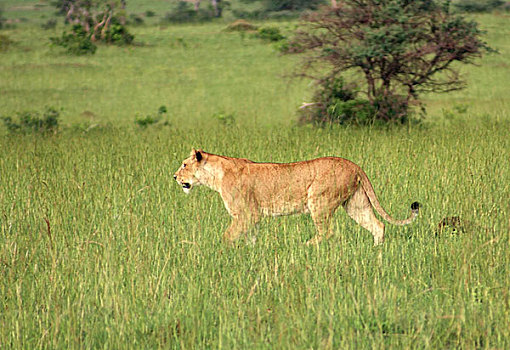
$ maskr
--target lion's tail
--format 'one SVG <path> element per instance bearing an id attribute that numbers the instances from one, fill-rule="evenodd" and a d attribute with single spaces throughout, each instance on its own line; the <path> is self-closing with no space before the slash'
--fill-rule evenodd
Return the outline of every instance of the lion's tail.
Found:
<path id="1" fill-rule="evenodd" d="M 382 207 L 378 200 L 372 185 L 366 174 L 361 170 L 360 173 L 360 181 L 363 189 L 367 195 L 372 206 L 383 219 L 392 224 L 399 225 L 406 225 L 412 223 L 418 216 L 421 205 L 417 202 L 413 202 L 411 205 L 411 215 L 407 219 L 401 220 L 397 220 L 391 217 Z"/>

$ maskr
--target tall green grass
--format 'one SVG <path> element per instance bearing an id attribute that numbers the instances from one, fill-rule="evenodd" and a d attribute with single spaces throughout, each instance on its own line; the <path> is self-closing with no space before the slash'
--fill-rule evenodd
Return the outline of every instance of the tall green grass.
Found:
<path id="1" fill-rule="evenodd" d="M 294 129 L 277 131 L 260 128 L 254 131 L 233 127 L 214 127 L 205 132 L 184 129 L 136 130 L 105 130 L 86 135 L 64 134 L 51 137 L 2 138 L 0 203 L 2 208 L 0 256 L 2 267 L 0 290 L 2 305 L 0 336 L 3 345 L 14 348 L 55 347 L 277 347 L 320 348 L 355 347 L 506 347 L 510 335 L 508 329 L 509 199 L 508 123 L 484 129 L 469 127 L 452 133 L 446 130 L 376 131 L 335 129 L 329 130 Z M 407 216 L 410 201 L 418 200 L 424 204 L 420 219 L 410 227 L 387 226 L 387 240 L 381 248 L 374 248 L 371 235 L 352 222 L 340 209 L 334 218 L 336 236 L 315 249 L 303 245 L 315 232 L 310 218 L 302 216 L 263 220 L 254 247 L 241 242 L 237 248 L 225 247 L 220 238 L 230 221 L 218 195 L 203 187 L 186 197 L 171 176 L 192 145 L 202 145 L 204 149 L 258 160 L 289 161 L 325 155 L 343 155 L 365 167 L 385 208 L 396 217 Z M 473 223 L 463 234 L 434 235 L 435 225 L 445 215 L 459 215 Z"/>
<path id="2" fill-rule="evenodd" d="M 137 39 L 146 45 L 132 48 L 100 47 L 95 57 L 73 58 L 47 46 L 44 33 L 29 24 L 5 31 L 18 44 L 0 57 L 0 115 L 10 115 L 27 110 L 41 111 L 47 104 L 64 108 L 61 132 L 54 134 L 14 135 L 2 127 L 0 163 L 0 344 L 2 348 L 431 348 L 507 348 L 510 344 L 509 250 L 510 215 L 509 118 L 506 91 L 508 40 L 504 34 L 506 16 L 480 16 L 490 43 L 500 49 L 501 55 L 485 57 L 480 67 L 465 69 L 471 83 L 466 91 L 450 95 L 428 97 L 430 119 L 421 126 L 398 129 L 314 128 L 293 126 L 295 108 L 311 94 L 306 82 L 289 83 L 279 78 L 294 66 L 294 58 L 279 56 L 273 48 L 251 37 L 224 33 L 220 22 L 201 26 L 137 27 Z M 232 249 L 220 241 L 230 219 L 217 193 L 198 187 L 187 197 L 171 177 L 193 145 L 210 152 L 262 161 L 288 162 L 335 154 L 360 164 L 370 177 L 382 204 L 393 217 L 407 217 L 412 200 L 424 204 L 420 217 L 411 227 L 386 226 L 386 243 L 374 248 L 372 236 L 339 210 L 334 219 L 335 237 L 315 248 L 303 245 L 316 231 L 307 215 L 262 220 L 254 247 L 242 242 Z M 470 222 L 464 233 L 435 234 L 437 223 L 447 215 L 456 215 Z M 136 115 L 154 113 L 160 105 L 168 106 L 168 124 L 139 128 L 134 122 Z M 223 126 L 216 113 L 234 114 L 235 124 Z"/>

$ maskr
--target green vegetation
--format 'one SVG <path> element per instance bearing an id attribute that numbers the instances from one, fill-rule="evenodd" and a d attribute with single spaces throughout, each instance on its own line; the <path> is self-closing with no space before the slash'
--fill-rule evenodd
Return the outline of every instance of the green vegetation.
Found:
<path id="1" fill-rule="evenodd" d="M 459 0 L 453 3 L 454 5 L 459 11 L 471 13 L 482 12 L 488 12 L 493 11 L 497 9 L 506 10 L 508 11 L 508 3 L 502 0 Z"/>
<path id="2" fill-rule="evenodd" d="M 57 132 L 58 128 L 58 123 L 60 112 L 54 108 L 48 107 L 40 116 L 38 112 L 29 112 L 27 111 L 19 113 L 15 119 L 10 116 L 5 116 L 0 118 L 6 127 L 10 132 L 18 132 L 25 133 L 40 132 L 44 133 L 49 132 Z"/>
<path id="3" fill-rule="evenodd" d="M 64 30 L 61 38 L 57 37 L 50 39 L 54 44 L 66 48 L 68 53 L 78 55 L 94 54 L 97 48 L 94 42 L 101 42 L 111 44 L 124 45 L 128 45 L 132 43 L 134 39 L 133 35 L 129 33 L 125 25 L 127 21 L 124 8 L 125 2 L 118 0 L 110 1 L 102 0 L 91 1 L 71 0 L 58 0 L 53 3 L 61 16 L 65 18 L 65 24 L 71 24 L 72 29 L 69 33 Z M 136 19 L 144 20 L 135 16 L 134 22 L 137 23 Z"/>
<path id="4" fill-rule="evenodd" d="M 0 52 L 7 51 L 9 47 L 13 44 L 12 42 L 7 36 L 0 34 Z"/>
<path id="5" fill-rule="evenodd" d="M 274 26 L 270 26 L 268 27 L 262 27 L 258 29 L 257 36 L 262 39 L 267 41 L 274 42 L 280 41 L 286 38 L 282 35 L 280 30 L 278 27 Z"/>
<path id="6" fill-rule="evenodd" d="M 149 114 L 145 116 L 136 116 L 135 120 L 135 124 L 143 128 L 159 123 L 163 117 L 167 114 L 167 110 L 166 106 L 160 106 L 158 110 L 157 114 Z M 164 125 L 168 125 L 168 121 L 164 121 Z"/>
<path id="7" fill-rule="evenodd" d="M 443 93 L 458 90 L 464 87 L 465 83 L 459 76 L 455 64 L 472 64 L 484 54 L 495 51 L 483 41 L 482 32 L 476 22 L 451 13 L 449 2 L 438 2 L 427 0 L 385 0 L 381 1 L 363 0 L 337 0 L 337 7 L 324 7 L 320 11 L 312 12 L 304 16 L 300 26 L 288 44 L 288 53 L 297 53 L 304 58 L 298 76 L 312 77 L 319 86 L 319 98 L 325 90 L 328 95 L 335 95 L 336 80 L 347 81 L 351 88 L 342 85 L 342 91 L 349 90 L 349 99 L 341 101 L 342 108 L 338 108 L 338 103 L 330 98 L 315 100 L 315 120 L 322 121 L 349 123 L 353 120 L 358 124 L 371 124 L 375 122 L 407 124 L 409 117 L 411 104 L 420 104 L 423 93 Z M 361 113 L 363 117 L 344 116 L 345 105 L 360 105 L 370 106 L 370 113 Z M 362 97 L 357 96 L 358 91 L 363 93 Z"/>
<path id="8" fill-rule="evenodd" d="M 31 110 L 31 119 L 42 119 L 48 105 L 59 111 L 57 132 L 14 132 L 0 124 L 0 343 L 3 348 L 334 348 L 509 348 L 510 344 L 510 273 L 510 203 L 510 174 L 509 155 L 510 103 L 508 97 L 510 34 L 507 15 L 476 15 L 489 45 L 501 51 L 499 55 L 487 55 L 477 67 L 460 66 L 469 88 L 440 96 L 426 95 L 427 117 L 421 125 L 392 128 L 322 127 L 296 126 L 298 106 L 314 97 L 310 81 L 290 81 L 282 77 L 291 72 L 298 59 L 280 55 L 272 45 L 251 35 L 225 31 L 226 22 L 171 26 L 154 25 L 165 12 L 161 2 L 128 2 L 128 10 L 141 14 L 151 10 L 158 14 L 141 26 L 133 27 L 135 46 L 101 46 L 93 56 L 69 56 L 50 46 L 48 38 L 64 29 L 60 22 L 55 29 L 41 30 L 54 10 L 40 2 L 7 0 L 2 14 L 11 25 L 0 32 L 14 42 L 0 54 L 0 115 L 20 125 L 17 116 Z M 217 193 L 198 187 L 187 197 L 171 177 L 193 146 L 216 153 L 262 161 L 288 162 L 333 154 L 353 160 L 366 170 L 384 207 L 395 217 L 406 217 L 410 202 L 417 200 L 424 205 L 417 223 L 407 227 L 387 226 L 386 243 L 374 249 L 372 235 L 360 228 L 340 210 L 334 218 L 336 237 L 313 249 L 302 244 L 315 233 L 312 221 L 306 216 L 266 219 L 261 223 L 256 244 L 227 248 L 220 239 L 230 220 Z M 446 216 L 458 216 L 473 224 L 463 231 L 435 234 L 438 223 Z M 286 37 L 295 22 L 257 23 L 258 26 L 278 26 Z M 136 116 L 162 117 L 160 121 L 140 128 Z"/>
<path id="9" fill-rule="evenodd" d="M 65 31 L 62 33 L 61 37 L 53 37 L 49 40 L 54 44 L 62 47 L 66 49 L 68 53 L 75 55 L 83 55 L 94 54 L 97 49 L 97 45 L 95 45 L 91 39 L 89 34 L 84 30 L 82 26 L 78 24 L 73 24 L 69 33 Z"/>

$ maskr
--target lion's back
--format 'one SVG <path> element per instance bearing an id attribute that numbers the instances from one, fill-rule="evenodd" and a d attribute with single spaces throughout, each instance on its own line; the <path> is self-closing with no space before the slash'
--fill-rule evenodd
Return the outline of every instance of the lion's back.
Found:
<path id="1" fill-rule="evenodd" d="M 326 157 L 312 160 L 292 163 L 258 163 L 247 160 L 240 160 L 226 172 L 224 190 L 233 198 L 240 194 L 244 198 L 250 198 L 258 209 L 266 215 L 285 215 L 302 212 L 308 212 L 307 204 L 310 198 L 311 192 L 319 190 L 325 196 L 337 194 L 343 186 L 353 183 L 353 177 L 357 172 L 358 167 L 353 163 L 342 158 Z"/>

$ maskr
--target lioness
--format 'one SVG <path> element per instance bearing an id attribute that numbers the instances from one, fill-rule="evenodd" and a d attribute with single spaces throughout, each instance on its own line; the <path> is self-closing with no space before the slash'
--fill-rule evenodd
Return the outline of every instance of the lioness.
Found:
<path id="1" fill-rule="evenodd" d="M 181 185 L 186 194 L 195 186 L 204 185 L 218 192 L 221 196 L 227 210 L 234 220 L 223 236 L 226 241 L 232 242 L 259 222 L 262 215 L 278 216 L 301 213 L 310 214 L 319 233 L 306 243 L 313 244 L 320 242 L 323 237 L 329 238 L 333 234 L 330 223 L 335 210 L 342 205 L 350 217 L 373 234 L 375 246 L 384 241 L 384 224 L 377 219 L 372 209 L 373 208 L 388 222 L 398 225 L 405 225 L 414 221 L 418 215 L 420 204 L 414 201 L 411 206 L 412 214 L 406 220 L 394 220 L 381 206 L 366 174 L 359 166 L 348 160 L 336 157 L 325 157 L 307 161 L 280 164 L 274 163 L 257 163 L 246 159 L 234 158 L 207 153 L 201 150 L 192 149 L 191 153 L 174 175 L 174 179 Z"/>

